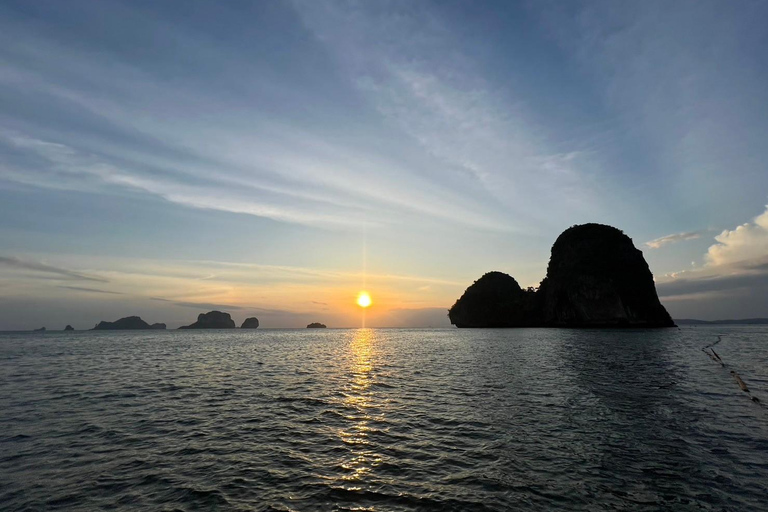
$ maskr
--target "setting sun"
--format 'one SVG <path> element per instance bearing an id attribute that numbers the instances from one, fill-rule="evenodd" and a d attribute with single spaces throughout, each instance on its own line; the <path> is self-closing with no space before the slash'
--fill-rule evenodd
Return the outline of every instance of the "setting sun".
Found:
<path id="1" fill-rule="evenodd" d="M 369 307 L 372 303 L 371 297 L 370 296 L 367 292 L 363 291 L 361 292 L 360 292 L 357 298 L 357 303 L 360 307 L 365 308 Z"/>

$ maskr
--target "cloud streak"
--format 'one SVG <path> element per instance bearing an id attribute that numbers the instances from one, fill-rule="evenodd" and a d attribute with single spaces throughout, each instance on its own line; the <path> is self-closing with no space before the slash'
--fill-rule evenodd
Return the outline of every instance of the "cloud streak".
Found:
<path id="1" fill-rule="evenodd" d="M 671 234 L 646 242 L 644 245 L 650 248 L 655 249 L 661 248 L 663 246 L 675 243 L 677 242 L 691 240 L 700 238 L 701 234 L 700 232 L 685 232 L 681 233 Z"/>
<path id="2" fill-rule="evenodd" d="M 162 197 L 172 202 L 198 208 L 248 214 L 285 222 L 327 227 L 359 226 L 361 217 L 373 223 L 405 216 L 423 215 L 486 229 L 503 230 L 507 227 L 480 202 L 470 199 L 456 189 L 418 176 L 417 167 L 428 163 L 423 159 L 399 159 L 379 142 L 392 137 L 391 130 L 368 128 L 367 142 L 356 135 L 357 125 L 341 135 L 330 132 L 328 126 L 341 112 L 329 110 L 331 106 L 341 107 L 345 123 L 373 127 L 378 124 L 347 110 L 335 94 L 312 105 L 303 105 L 302 119 L 308 118 L 307 110 L 321 109 L 326 116 L 321 128 L 306 122 L 287 123 L 276 120 L 274 114 L 254 117 L 243 113 L 246 106 L 269 103 L 285 117 L 295 117 L 293 95 L 304 100 L 314 96 L 297 85 L 293 75 L 301 69 L 287 69 L 288 76 L 273 78 L 284 85 L 262 85 L 255 99 L 248 90 L 233 91 L 230 101 L 222 101 L 219 79 L 172 83 L 160 72 L 165 58 L 177 64 L 177 55 L 160 54 L 135 68 L 111 53 L 119 50 L 100 45 L 97 56 L 58 44 L 44 34 L 30 39 L 27 32 L 11 25 L 4 28 L 8 40 L 23 40 L 5 62 L 12 87 L 34 91 L 44 109 L 30 113 L 29 119 L 53 117 L 37 124 L 15 119 L 16 131 L 5 138 L 15 154 L 0 167 L 0 176 L 27 184 L 77 190 L 127 187 Z M 179 44 L 200 49 L 197 67 L 226 67 L 228 72 L 239 69 L 232 81 L 267 84 L 263 75 L 274 70 L 253 69 L 234 58 L 232 48 L 214 44 L 202 49 L 198 35 L 181 26 L 171 27 L 159 37 L 169 38 L 168 48 L 177 48 Z M 210 105 L 215 114 L 207 123 L 189 124 L 187 117 L 203 105 Z M 63 118 L 71 119 L 80 127 L 76 136 L 64 129 L 51 130 Z M 158 21 L 134 11 L 131 16 L 151 27 Z M 77 77 L 88 77 L 74 80 L 69 70 L 77 70 Z M 39 107 L 24 105 L 30 111 Z"/>
<path id="3" fill-rule="evenodd" d="M 16 257 L 8 257 L 0 256 L 0 265 L 4 265 L 11 268 L 18 269 L 29 270 L 48 274 L 52 274 L 61 278 L 79 280 L 101 282 L 109 282 L 108 280 L 98 277 L 89 275 L 63 268 L 57 267 L 34 261 L 26 260 Z"/>
<path id="4" fill-rule="evenodd" d="M 220 304 L 204 302 L 198 302 L 180 301 L 156 297 L 151 297 L 150 300 L 161 302 L 170 303 L 177 306 L 189 308 L 212 310 L 240 310 L 244 309 L 243 307 L 226 304 Z"/>
<path id="5" fill-rule="evenodd" d="M 104 290 L 97 289 L 84 287 L 72 286 L 58 286 L 58 288 L 85 292 L 102 294 L 119 295 L 125 295 L 124 293 Z"/>
<path id="6" fill-rule="evenodd" d="M 567 153 L 562 151 L 563 144 L 553 144 L 545 128 L 537 123 L 526 98 L 498 92 L 466 54 L 443 19 L 416 5 L 387 12 L 365 3 L 353 5 L 322 1 L 296 1 L 295 5 L 304 22 L 337 58 L 353 78 L 364 98 L 386 119 L 441 164 L 419 172 L 430 179 L 453 184 L 475 195 L 484 196 L 508 213 L 508 222 L 519 230 L 533 219 L 540 223 L 542 217 L 593 213 L 601 200 L 594 192 L 599 188 L 597 163 L 576 144 L 569 144 Z M 543 203 L 549 206 L 545 213 L 536 207 Z"/>

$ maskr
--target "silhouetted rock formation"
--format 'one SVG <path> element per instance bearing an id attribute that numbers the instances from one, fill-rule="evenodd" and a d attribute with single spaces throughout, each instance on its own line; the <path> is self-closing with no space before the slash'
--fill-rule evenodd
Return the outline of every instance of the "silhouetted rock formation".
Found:
<path id="1" fill-rule="evenodd" d="M 150 329 L 161 330 L 165 330 L 166 328 L 167 327 L 165 323 L 155 323 L 149 326 Z"/>
<path id="2" fill-rule="evenodd" d="M 247 328 L 254 329 L 259 327 L 259 320 L 255 317 L 248 317 L 250 318 L 246 318 L 244 322 L 242 323 L 241 328 L 245 329 Z"/>
<path id="3" fill-rule="evenodd" d="M 179 327 L 179 329 L 216 329 L 235 328 L 235 323 L 231 318 L 230 314 L 218 311 L 213 311 L 206 313 L 201 313 L 198 317 L 198 321 L 188 326 Z"/>
<path id="4" fill-rule="evenodd" d="M 658 298 L 652 275 L 641 251 L 635 248 L 631 239 L 618 229 L 601 224 L 586 224 L 571 227 L 560 235 L 553 246 L 546 276 L 538 290 L 522 290 L 513 278 L 500 272 L 490 272 L 470 286 L 449 311 L 450 322 L 459 327 L 515 327 L 538 326 L 563 327 L 673 327 L 674 323 Z"/>
<path id="5" fill-rule="evenodd" d="M 64 329 L 64 331 L 73 331 L 74 329 L 71 325 L 67 325 Z"/>
<path id="6" fill-rule="evenodd" d="M 42 332 L 46 331 L 46 327 L 40 327 L 42 328 L 34 329 L 35 332 Z"/>
<path id="7" fill-rule="evenodd" d="M 533 326 L 541 322 L 536 306 L 536 295 L 531 291 L 524 291 L 513 277 L 501 272 L 494 271 L 485 274 L 467 289 L 463 295 L 456 302 L 449 312 L 451 323 L 459 327 L 515 327 L 528 325 Z"/>
<path id="8" fill-rule="evenodd" d="M 324 324 L 318 322 L 314 322 L 307 325 L 307 328 L 326 328 L 328 327 Z"/>
<path id="9" fill-rule="evenodd" d="M 546 279 L 541 284 L 539 293 L 543 294 L 544 320 L 547 325 L 562 326 L 617 327 L 621 326 L 644 327 L 670 327 L 675 325 L 658 298 L 652 274 L 640 250 L 635 248 L 630 238 L 617 228 L 599 224 L 586 224 L 572 227 L 562 233 L 553 246 Z"/>
<path id="10" fill-rule="evenodd" d="M 135 330 L 148 329 L 152 328 L 149 324 L 137 316 L 131 316 L 129 317 L 125 317 L 113 322 L 102 321 L 91 330 Z"/>

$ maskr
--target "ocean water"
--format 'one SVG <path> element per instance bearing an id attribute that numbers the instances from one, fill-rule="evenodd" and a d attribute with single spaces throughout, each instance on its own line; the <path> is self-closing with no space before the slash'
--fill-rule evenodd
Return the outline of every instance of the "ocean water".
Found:
<path id="1" fill-rule="evenodd" d="M 471 511 L 536 510 L 768 510 L 768 408 L 749 399 L 753 395 L 768 406 L 768 326 L 700 327 L 647 331 L 610 331 L 531 329 L 503 330 L 282 330 L 0 333 L 0 510 L 265 510 L 298 511 L 333 510 L 382 511 L 441 510 Z M 727 367 L 715 363 L 699 349 L 717 340 L 715 348 Z M 741 391 L 729 371 L 738 371 L 752 393 Z"/>

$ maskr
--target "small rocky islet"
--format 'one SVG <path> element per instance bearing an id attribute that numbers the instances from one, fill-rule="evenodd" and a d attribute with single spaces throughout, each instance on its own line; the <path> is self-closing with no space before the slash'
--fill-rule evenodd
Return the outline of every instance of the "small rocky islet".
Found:
<path id="1" fill-rule="evenodd" d="M 328 327 L 326 325 L 319 322 L 314 322 L 307 325 L 308 330 L 309 329 L 326 328 Z"/>
<path id="2" fill-rule="evenodd" d="M 254 317 L 250 317 L 245 319 L 241 326 L 242 329 L 255 329 L 259 327 L 259 322 L 258 318 Z"/>
<path id="3" fill-rule="evenodd" d="M 652 274 L 640 250 L 635 247 L 630 237 L 613 226 L 591 223 L 570 227 L 559 236 L 552 247 L 547 273 L 538 288 L 522 289 L 514 278 L 501 272 L 488 272 L 472 284 L 450 309 L 448 315 L 451 323 L 461 328 L 504 327 L 575 327 L 608 328 L 630 327 L 634 328 L 675 327 L 674 322 L 658 298 Z"/>

